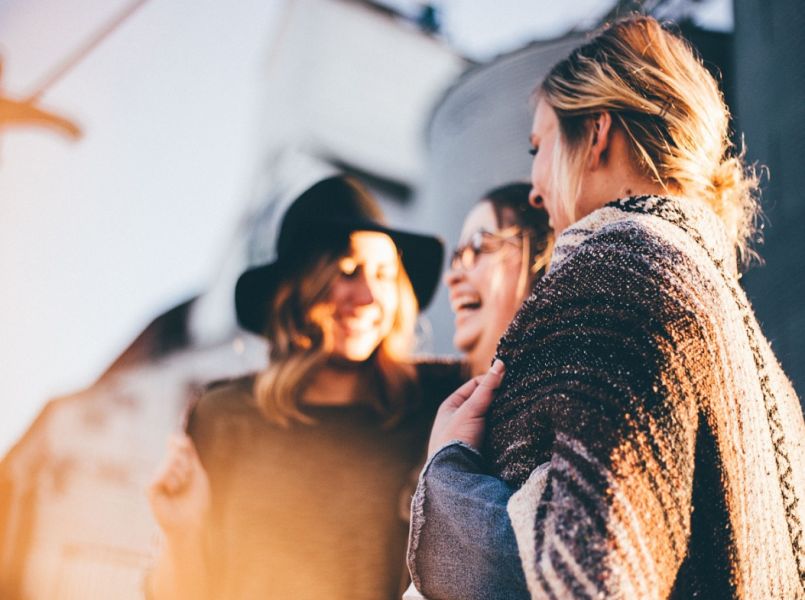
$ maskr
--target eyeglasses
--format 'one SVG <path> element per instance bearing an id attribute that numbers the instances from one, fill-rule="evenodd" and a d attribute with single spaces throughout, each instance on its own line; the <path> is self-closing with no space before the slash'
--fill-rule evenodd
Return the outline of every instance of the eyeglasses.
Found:
<path id="1" fill-rule="evenodd" d="M 456 248 L 451 256 L 450 267 L 453 270 L 463 269 L 467 270 L 471 269 L 477 264 L 479 255 L 484 254 L 492 254 L 502 249 L 507 243 L 517 247 L 522 244 L 520 227 L 511 227 L 497 233 L 482 230 L 478 230 L 471 235 L 467 243 Z"/>

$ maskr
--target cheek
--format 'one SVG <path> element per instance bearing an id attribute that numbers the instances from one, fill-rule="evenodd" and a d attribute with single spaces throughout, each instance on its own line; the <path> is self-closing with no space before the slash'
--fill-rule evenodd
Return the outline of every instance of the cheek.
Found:
<path id="1" fill-rule="evenodd" d="M 532 184 L 543 197 L 548 194 L 550 186 L 549 166 L 544 158 L 544 151 L 540 149 L 540 152 L 532 164 Z"/>
<path id="2" fill-rule="evenodd" d="M 328 292 L 325 298 L 325 302 L 329 303 L 336 306 L 343 304 L 344 299 L 347 295 L 347 287 L 344 282 L 340 281 L 340 278 L 336 278 L 336 280 L 331 284 Z"/>
<path id="3" fill-rule="evenodd" d="M 508 261 L 502 260 L 497 255 L 486 260 L 470 273 L 468 277 L 477 291 L 481 295 L 484 306 L 490 305 L 490 309 L 494 310 L 494 306 L 501 302 L 516 286 L 516 280 L 517 274 L 512 275 L 513 270 Z"/>
<path id="4" fill-rule="evenodd" d="M 524 294 L 527 293 L 527 280 L 521 282 L 521 278 L 525 278 L 522 265 L 522 249 L 512 249 L 510 254 L 500 266 L 501 276 L 501 282 L 496 303 L 504 315 L 505 319 L 510 319 L 513 315 L 513 311 L 518 308 L 523 299 Z"/>
<path id="5" fill-rule="evenodd" d="M 501 266 L 501 277 L 502 281 L 500 286 L 501 294 L 500 304 L 508 311 L 513 306 L 518 306 L 521 300 L 518 293 L 518 287 L 520 283 L 521 271 L 521 260 L 518 255 L 517 257 L 512 257 Z"/>
<path id="6" fill-rule="evenodd" d="M 313 323 L 325 330 L 329 330 L 333 325 L 335 313 L 335 304 L 328 300 L 313 306 L 308 312 L 307 317 L 308 323 Z"/>
<path id="7" fill-rule="evenodd" d="M 487 296 L 491 287 L 491 280 L 494 276 L 495 268 L 487 256 L 481 256 L 475 266 L 468 270 L 464 271 L 464 278 L 466 282 L 474 291 L 480 295 L 482 299 Z"/>
<path id="8" fill-rule="evenodd" d="M 382 317 L 383 324 L 389 324 L 393 322 L 399 306 L 399 295 L 396 284 L 384 284 L 376 293 L 376 298 L 381 309 L 383 318 Z"/>
<path id="9" fill-rule="evenodd" d="M 530 173 L 530 183 L 537 193 L 539 193 L 539 183 L 538 170 L 539 166 L 535 157 L 532 161 Z"/>

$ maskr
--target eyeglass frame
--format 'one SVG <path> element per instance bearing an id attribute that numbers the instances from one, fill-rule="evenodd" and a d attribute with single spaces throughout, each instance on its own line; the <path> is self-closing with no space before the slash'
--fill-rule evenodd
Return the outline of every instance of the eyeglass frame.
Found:
<path id="1" fill-rule="evenodd" d="M 466 271 L 472 269 L 477 265 L 480 254 L 493 254 L 501 250 L 506 243 L 525 249 L 523 243 L 524 238 L 522 229 L 516 225 L 497 232 L 492 232 L 480 229 L 472 233 L 467 243 L 456 247 L 450 256 L 449 266 L 452 271 L 462 268 Z M 499 242 L 495 247 L 484 247 L 483 243 L 492 240 Z"/>

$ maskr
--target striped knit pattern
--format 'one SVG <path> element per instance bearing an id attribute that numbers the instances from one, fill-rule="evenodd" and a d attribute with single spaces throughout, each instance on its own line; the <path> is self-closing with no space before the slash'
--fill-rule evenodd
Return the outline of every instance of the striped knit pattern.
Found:
<path id="1" fill-rule="evenodd" d="M 776 360 L 737 281 L 735 256 L 717 216 L 701 203 L 670 198 L 636 197 L 613 202 L 570 227 L 557 241 L 550 274 L 539 283 L 500 342 L 499 355 L 508 366 L 504 385 L 490 411 L 486 453 L 499 476 L 519 490 L 508 506 L 533 598 L 805 598 L 805 426 L 799 401 Z M 540 466 L 538 486 L 529 476 Z"/>

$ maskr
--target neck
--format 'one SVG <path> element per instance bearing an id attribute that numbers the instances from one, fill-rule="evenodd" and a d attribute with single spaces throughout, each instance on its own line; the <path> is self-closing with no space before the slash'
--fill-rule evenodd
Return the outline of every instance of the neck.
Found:
<path id="1" fill-rule="evenodd" d="M 474 355 L 467 355 L 466 359 L 470 369 L 470 375 L 473 377 L 484 374 L 488 367 L 486 363 L 486 357 L 482 358 Z"/>
<path id="2" fill-rule="evenodd" d="M 622 198 L 631 196 L 654 195 L 664 196 L 668 193 L 661 185 L 649 179 L 636 175 L 632 177 L 625 177 L 621 176 L 610 178 L 607 185 L 603 185 L 598 189 L 598 193 L 586 197 L 582 194 L 577 208 L 576 221 L 610 202 Z"/>
<path id="3" fill-rule="evenodd" d="M 582 180 L 582 189 L 576 209 L 576 221 L 610 202 L 624 197 L 646 195 L 667 195 L 666 190 L 636 164 L 632 157 L 628 142 L 622 131 L 616 128 L 610 136 L 608 148 L 605 152 Z"/>
<path id="4" fill-rule="evenodd" d="M 653 181 L 640 178 L 636 179 L 621 186 L 616 192 L 612 200 L 632 196 L 641 196 L 648 195 L 663 196 L 667 195 L 666 189 L 659 184 Z"/>
<path id="5" fill-rule="evenodd" d="M 304 392 L 303 397 L 304 404 L 312 406 L 346 406 L 358 404 L 372 391 L 373 383 L 370 375 L 371 370 L 366 363 L 337 363 L 333 362 L 325 365 L 316 371 Z"/>

